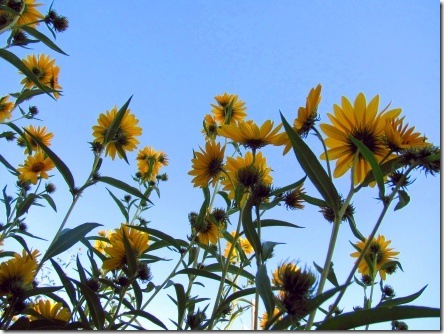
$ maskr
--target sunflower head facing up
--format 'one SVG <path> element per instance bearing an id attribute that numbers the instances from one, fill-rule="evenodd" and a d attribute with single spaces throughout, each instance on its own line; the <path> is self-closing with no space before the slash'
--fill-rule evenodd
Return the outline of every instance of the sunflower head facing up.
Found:
<path id="1" fill-rule="evenodd" d="M 19 165 L 19 168 L 16 170 L 20 173 L 19 176 L 19 180 L 24 181 L 22 182 L 28 181 L 33 184 L 37 184 L 38 178 L 48 179 L 49 175 L 46 173 L 55 167 L 55 166 L 51 159 L 42 151 L 38 151 L 33 155 L 28 156 L 27 160 L 25 161 L 23 165 Z"/>
<path id="2" fill-rule="evenodd" d="M 270 120 L 265 121 L 260 127 L 251 120 L 246 121 L 240 121 L 236 123 L 226 124 L 222 125 L 218 131 L 218 134 L 224 137 L 228 138 L 253 150 L 254 152 L 258 149 L 270 144 L 278 145 L 278 140 L 281 135 L 277 132 L 282 128 L 282 123 L 273 129 L 273 122 Z"/>
<path id="3" fill-rule="evenodd" d="M 9 96 L 4 96 L 0 98 L 0 122 L 4 122 L 5 120 L 9 120 L 12 116 L 12 111 L 14 107 L 14 103 L 12 102 L 8 102 Z"/>
<path id="4" fill-rule="evenodd" d="M 388 246 L 391 242 L 391 240 L 386 240 L 383 235 L 378 235 L 378 237 L 371 240 L 370 245 L 366 252 L 367 262 L 363 257 L 358 266 L 358 272 L 364 275 L 368 275 L 371 277 L 375 277 L 378 272 L 382 280 L 386 280 L 386 274 L 392 274 L 396 268 L 396 263 L 394 261 L 399 252 L 393 251 L 393 248 L 388 248 Z M 359 258 L 363 249 L 368 241 L 367 237 L 364 241 L 360 241 L 355 244 L 355 248 L 361 250 L 350 254 L 352 257 Z M 373 264 L 373 268 L 369 267 L 368 263 Z"/>
<path id="5" fill-rule="evenodd" d="M 145 147 L 144 149 L 140 150 L 136 158 L 138 166 L 138 170 L 141 174 L 143 180 L 149 180 L 154 181 L 159 173 L 161 167 L 168 165 L 169 161 L 166 154 L 162 151 L 155 150 L 151 147 Z"/>
<path id="6" fill-rule="evenodd" d="M 54 320 L 60 320 L 64 322 L 68 322 L 71 317 L 71 313 L 70 313 L 69 309 L 65 308 L 61 302 L 54 302 L 50 300 L 45 300 L 41 299 L 32 305 L 31 304 L 31 308 L 38 313 L 41 317 L 31 315 L 30 318 L 32 320 L 37 320 L 43 318 Z"/>
<path id="7" fill-rule="evenodd" d="M 231 124 L 237 121 L 243 120 L 247 115 L 245 111 L 246 109 L 244 101 L 238 99 L 238 95 L 225 93 L 222 95 L 218 95 L 214 97 L 218 104 L 211 104 L 214 117 L 215 121 L 221 124 Z"/>
<path id="8" fill-rule="evenodd" d="M 334 114 L 327 114 L 332 124 L 320 124 L 320 128 L 327 136 L 325 143 L 328 148 L 328 159 L 333 160 L 337 160 L 334 172 L 334 177 L 340 177 L 353 167 L 353 179 L 355 185 L 362 182 L 367 174 L 371 169 L 370 165 L 359 152 L 355 163 L 355 157 L 358 151 L 357 147 L 349 137 L 353 137 L 363 143 L 373 154 L 376 158 L 378 162 L 384 159 L 391 159 L 390 152 L 384 141 L 385 127 L 387 120 L 397 118 L 401 112 L 400 108 L 378 112 L 379 106 L 379 96 L 377 95 L 367 104 L 364 94 L 360 93 L 356 98 L 353 105 L 346 97 L 343 97 L 341 106 L 334 104 Z M 321 156 L 321 159 L 326 159 L 325 151 Z"/>
<path id="9" fill-rule="evenodd" d="M 123 158 L 126 151 L 133 151 L 139 143 L 136 137 L 140 136 L 142 133 L 142 128 L 138 126 L 139 120 L 135 118 L 134 114 L 131 113 L 130 109 L 127 109 L 119 126 L 113 138 L 110 138 L 109 142 L 104 143 L 106 137 L 109 132 L 111 125 L 117 114 L 117 107 L 114 108 L 101 114 L 98 119 L 98 125 L 93 126 L 93 135 L 95 138 L 95 142 L 105 145 L 106 155 L 108 155 L 114 160 L 117 153 L 119 158 Z"/>
<path id="10" fill-rule="evenodd" d="M 40 127 L 41 126 L 35 127 L 32 125 L 29 126 L 24 128 L 29 132 L 25 131 L 25 135 L 26 139 L 31 147 L 32 150 L 37 151 L 39 148 L 39 146 L 35 140 L 31 138 L 32 137 L 28 134 L 28 132 L 30 133 L 34 136 L 38 138 L 45 146 L 49 146 L 51 145 L 51 141 L 54 135 L 50 132 L 47 132 L 47 130 L 46 126 Z M 19 139 L 18 137 L 17 143 L 19 146 L 26 147 L 25 150 L 25 154 L 32 154 L 26 146 L 25 142 L 21 136 Z"/>
<path id="11" fill-rule="evenodd" d="M 60 67 L 55 65 L 55 59 L 51 59 L 48 55 L 43 54 L 39 55 L 29 55 L 24 59 L 22 59 L 23 63 L 28 69 L 32 71 L 42 85 L 46 86 L 52 89 L 61 90 L 62 87 L 58 84 L 58 76 L 60 71 Z M 30 89 L 36 86 L 34 82 L 27 77 L 25 77 L 21 82 L 25 88 Z M 54 96 L 56 99 L 59 97 L 59 93 L 54 92 Z"/>
<path id="12" fill-rule="evenodd" d="M 192 181 L 195 187 L 199 187 L 204 188 L 210 184 L 210 182 L 214 186 L 219 179 L 223 170 L 224 164 L 224 160 L 225 146 L 221 147 L 220 143 L 216 143 L 215 141 L 207 141 L 204 149 L 201 148 L 201 152 L 195 152 L 192 161 L 192 170 L 187 173 L 194 177 Z"/>

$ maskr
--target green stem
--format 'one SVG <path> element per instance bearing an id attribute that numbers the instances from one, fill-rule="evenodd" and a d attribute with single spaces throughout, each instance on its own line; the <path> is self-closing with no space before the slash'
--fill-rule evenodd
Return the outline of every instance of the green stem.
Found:
<path id="1" fill-rule="evenodd" d="M 332 179 L 331 169 L 330 168 L 330 164 L 328 156 L 327 148 L 325 144 L 325 142 L 320 133 L 315 127 L 312 127 L 312 128 L 316 135 L 322 143 L 326 159 L 327 170 L 329 178 Z"/>
<path id="2" fill-rule="evenodd" d="M 377 265 L 377 257 L 375 256 L 373 261 L 373 265 L 372 272 L 371 271 L 372 276 L 371 285 L 370 294 L 369 298 L 365 307 L 366 309 L 370 309 L 371 307 L 374 289 L 374 284 L 377 272 L 376 263 Z M 369 326 L 369 324 L 367 324 L 365 328 L 365 330 L 368 330 Z"/>
<path id="3" fill-rule="evenodd" d="M 253 330 L 257 330 L 258 321 L 259 309 L 259 294 L 258 289 L 256 289 L 255 296 L 254 320 L 253 326 Z M 258 239 L 261 240 L 261 224 L 259 210 L 259 206 L 255 206 L 255 211 L 257 219 Z M 258 271 L 260 266 L 262 265 L 262 257 L 260 253 L 256 254 L 256 258 L 257 270 Z"/>
<path id="4" fill-rule="evenodd" d="M 0 29 L 0 34 L 1 34 L 10 29 L 14 26 L 20 17 L 23 13 L 25 9 L 26 5 L 24 0 L 22 3 L 22 5 L 19 14 L 15 16 L 11 23 Z"/>

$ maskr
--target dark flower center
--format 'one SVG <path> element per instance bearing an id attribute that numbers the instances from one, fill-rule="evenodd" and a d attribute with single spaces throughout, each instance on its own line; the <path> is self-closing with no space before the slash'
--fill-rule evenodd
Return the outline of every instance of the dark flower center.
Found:
<path id="1" fill-rule="evenodd" d="M 209 163 L 207 167 L 208 173 L 211 177 L 213 177 L 217 175 L 222 169 L 222 165 L 223 159 L 222 159 L 218 157 L 214 157 Z"/>
<path id="2" fill-rule="evenodd" d="M 42 162 L 37 162 L 33 164 L 31 170 L 33 171 L 31 172 L 37 173 L 42 171 L 43 169 L 44 171 L 45 164 Z"/>
<path id="3" fill-rule="evenodd" d="M 361 128 L 354 129 L 352 133 L 352 136 L 356 139 L 362 142 L 372 153 L 377 154 L 380 149 L 380 142 L 377 137 L 374 131 L 375 130 L 370 129 L 366 127 Z M 358 149 L 354 143 L 350 140 L 348 143 L 349 148 L 352 153 L 356 153 Z"/>

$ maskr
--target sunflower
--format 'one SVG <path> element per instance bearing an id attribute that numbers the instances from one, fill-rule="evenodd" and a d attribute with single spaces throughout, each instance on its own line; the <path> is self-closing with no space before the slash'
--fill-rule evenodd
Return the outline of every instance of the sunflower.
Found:
<path id="1" fill-rule="evenodd" d="M 397 118 L 398 119 L 387 120 L 385 130 L 385 141 L 387 146 L 394 152 L 399 152 L 405 149 L 416 148 L 420 148 L 430 145 L 426 142 L 427 138 L 419 133 L 414 131 L 415 127 L 408 127 L 408 123 L 404 125 L 403 123 L 405 117 Z"/>
<path id="2" fill-rule="evenodd" d="M 54 302 L 50 300 L 45 300 L 41 299 L 30 307 L 40 315 L 45 318 L 53 320 L 60 320 L 66 322 L 68 322 L 71 317 L 71 314 L 68 308 L 65 308 L 61 302 Z M 30 318 L 32 320 L 37 320 L 41 318 L 36 316 L 31 315 Z"/>
<path id="3" fill-rule="evenodd" d="M 200 228 L 197 235 L 198 239 L 199 242 L 207 245 L 212 244 L 216 244 L 218 239 L 220 236 L 220 227 L 218 226 L 209 219 L 205 219 L 204 222 Z"/>
<path id="4" fill-rule="evenodd" d="M 41 84 L 50 88 L 59 90 L 62 88 L 58 84 L 58 78 L 60 67 L 55 65 L 55 59 L 51 59 L 48 55 L 40 54 L 42 55 L 28 55 L 26 59 L 22 59 L 25 66 L 35 74 Z M 35 83 L 27 77 L 26 77 L 19 83 L 24 84 L 24 88 L 30 89 L 35 87 Z M 55 98 L 58 98 L 59 94 L 55 91 L 54 94 Z"/>
<path id="5" fill-rule="evenodd" d="M 51 159 L 45 155 L 43 151 L 38 151 L 32 156 L 30 155 L 24 163 L 23 165 L 19 165 L 19 168 L 16 170 L 20 173 L 19 178 L 22 181 L 29 181 L 33 184 L 37 184 L 37 178 L 43 178 L 48 179 L 48 175 L 47 172 L 51 170 L 55 166 Z"/>
<path id="6" fill-rule="evenodd" d="M 122 152 L 129 151 L 133 151 L 139 143 L 136 137 L 142 135 L 142 128 L 138 127 L 139 120 L 131 113 L 130 109 L 127 109 L 119 126 L 117 131 L 114 136 L 109 142 L 105 143 L 104 142 L 106 135 L 117 113 L 117 107 L 114 108 L 99 115 L 98 121 L 98 125 L 93 126 L 93 135 L 95 138 L 95 142 L 106 145 L 106 155 L 110 155 L 114 161 L 116 154 L 121 158 L 123 157 Z"/>
<path id="7" fill-rule="evenodd" d="M 229 198 L 234 199 L 236 188 L 240 185 L 250 190 L 257 184 L 262 184 L 271 185 L 272 181 L 272 177 L 269 175 L 271 168 L 267 166 L 266 158 L 260 152 L 254 156 L 249 150 L 244 157 L 238 157 L 234 158 L 228 157 L 226 165 L 226 171 L 229 177 L 222 180 L 222 184 L 224 185 L 224 190 L 229 191 Z"/>
<path id="8" fill-rule="evenodd" d="M 9 120 L 12 116 L 12 111 L 14 108 L 14 103 L 12 102 L 8 102 L 9 96 L 4 96 L 0 98 L 0 122 L 4 122 L 5 120 Z"/>
<path id="9" fill-rule="evenodd" d="M 136 158 L 138 166 L 138 170 L 142 175 L 143 180 L 154 180 L 159 173 L 160 168 L 163 166 L 167 166 L 169 162 L 167 156 L 164 152 L 155 150 L 151 147 L 145 147 L 144 149 L 140 150 Z"/>
<path id="10" fill-rule="evenodd" d="M 218 125 L 215 119 L 211 114 L 207 114 L 204 119 L 203 125 L 204 129 L 201 132 L 206 135 L 205 136 L 205 140 L 207 141 L 211 140 L 215 140 L 218 134 L 217 129 L 218 129 Z"/>
<path id="11" fill-rule="evenodd" d="M 13 258 L 0 264 L 0 295 L 8 294 L 19 295 L 31 287 L 31 286 L 36 274 L 37 264 L 37 258 L 39 255 L 39 250 L 33 250 L 30 255 L 23 249 L 22 255 L 15 253 Z"/>
<path id="12" fill-rule="evenodd" d="M 195 178 L 191 181 L 194 183 L 194 187 L 198 187 L 205 188 L 211 182 L 213 187 L 218 180 L 220 176 L 223 169 L 223 165 L 225 146 L 221 148 L 220 144 L 213 141 L 207 141 L 205 146 L 205 150 L 201 148 L 201 152 L 195 152 L 192 161 L 192 170 L 187 173 Z"/>
<path id="13" fill-rule="evenodd" d="M 249 241 L 245 238 L 239 237 L 237 241 L 237 243 L 247 255 L 251 254 L 255 251 Z M 231 254 L 230 258 L 230 262 L 235 262 L 239 255 L 236 247 L 234 247 Z M 224 251 L 224 257 L 228 258 L 228 254 L 232 246 L 233 245 L 229 242 L 228 241 Z M 231 234 L 234 238 L 236 233 L 234 230 Z"/>
<path id="14" fill-rule="evenodd" d="M 272 284 L 276 286 L 281 287 L 284 283 L 284 278 L 286 270 L 294 272 L 300 270 L 300 268 L 293 262 L 284 262 L 275 269 L 272 274 Z"/>
<path id="15" fill-rule="evenodd" d="M 36 4 L 34 0 L 24 0 L 24 6 L 22 14 L 19 17 L 15 25 L 27 25 L 31 27 L 34 27 L 40 24 L 37 22 L 45 17 L 35 8 L 43 4 Z M 22 7 L 22 1 L 6 1 L 6 6 L 8 7 L 17 13 L 17 15 L 20 14 Z M 12 20 L 11 13 L 4 10 L 0 10 L 0 15 L 8 17 Z"/>
<path id="16" fill-rule="evenodd" d="M 51 139 L 54 137 L 53 133 L 45 131 L 47 130 L 46 126 L 40 127 L 41 126 L 35 127 L 32 125 L 28 126 L 30 127 L 25 127 L 25 131 L 26 130 L 36 137 L 46 146 L 50 146 L 51 144 Z M 26 139 L 30 145 L 32 150 L 36 151 L 39 149 L 39 145 L 35 142 L 27 132 L 25 132 L 25 135 Z M 17 141 L 19 146 L 23 146 L 22 147 L 26 146 L 24 140 L 20 137 Z M 28 148 L 25 148 L 25 154 L 29 154 L 32 152 L 29 152 Z"/>
<path id="17" fill-rule="evenodd" d="M 269 320 L 268 317 L 268 312 L 267 314 L 266 310 L 260 319 L 260 325 L 261 329 L 265 329 L 265 328 L 267 325 Z M 278 308 L 275 308 L 273 312 L 273 318 L 277 316 L 279 313 L 280 312 Z M 283 317 L 279 317 L 278 320 L 279 320 Z"/>
<path id="18" fill-rule="evenodd" d="M 108 256 L 108 258 L 103 261 L 102 270 L 108 271 L 121 268 L 125 265 L 127 260 L 126 257 L 125 248 L 123 238 L 124 233 L 135 256 L 138 257 L 144 253 L 149 248 L 149 237 L 148 233 L 132 228 L 129 226 L 122 224 L 120 228 L 114 230 L 109 237 L 109 244 L 103 249 Z"/>
<path id="19" fill-rule="evenodd" d="M 378 235 L 377 239 L 373 238 L 369 247 L 366 252 L 366 256 L 369 263 L 375 263 L 375 267 L 374 270 L 370 270 L 367 261 L 363 258 L 359 264 L 358 268 L 358 272 L 364 275 L 371 275 L 372 271 L 375 276 L 378 271 L 382 280 L 386 280 L 386 273 L 392 273 L 387 271 L 387 264 L 398 258 L 394 257 L 400 253 L 392 250 L 394 248 L 387 248 L 391 241 L 392 240 L 386 240 L 384 236 Z M 364 248 L 366 243 L 368 242 L 368 237 L 364 241 L 360 241 L 355 244 L 356 248 L 362 250 L 349 254 L 353 257 L 358 258 Z"/>
<path id="20" fill-rule="evenodd" d="M 385 158 L 387 159 L 390 153 L 383 139 L 386 121 L 397 117 L 401 112 L 400 108 L 389 110 L 384 110 L 378 113 L 379 101 L 379 97 L 377 94 L 367 105 L 364 94 L 358 93 L 353 106 L 346 97 L 342 97 L 342 106 L 334 104 L 334 115 L 327 114 L 333 125 L 325 124 L 320 125 L 322 130 L 328 137 L 325 141 L 326 146 L 330 149 L 327 152 L 329 160 L 337 160 L 336 167 L 334 171 L 334 177 L 339 177 L 346 173 L 350 168 L 354 167 L 354 172 L 353 179 L 355 184 L 361 183 L 371 168 L 370 164 L 358 153 L 357 162 L 355 166 L 353 166 L 356 153 L 358 149 L 349 137 L 353 137 L 361 141 L 374 155 L 378 162 Z M 322 153 L 321 159 L 326 159 L 326 154 Z"/>
<path id="21" fill-rule="evenodd" d="M 246 109 L 244 101 L 238 99 L 238 95 L 224 93 L 224 95 L 215 96 L 215 100 L 217 101 L 218 105 L 211 104 L 213 113 L 215 117 L 215 121 L 221 124 L 231 124 L 236 121 L 240 121 L 244 119 L 247 115 L 245 112 Z"/>
<path id="22" fill-rule="evenodd" d="M 273 122 L 270 120 L 265 121 L 260 127 L 251 120 L 248 121 L 240 121 L 235 124 L 234 123 L 222 125 L 218 132 L 222 136 L 226 137 L 251 149 L 255 152 L 255 150 L 270 144 L 277 145 L 276 139 L 279 137 L 278 132 L 282 126 L 282 123 L 273 129 Z"/>

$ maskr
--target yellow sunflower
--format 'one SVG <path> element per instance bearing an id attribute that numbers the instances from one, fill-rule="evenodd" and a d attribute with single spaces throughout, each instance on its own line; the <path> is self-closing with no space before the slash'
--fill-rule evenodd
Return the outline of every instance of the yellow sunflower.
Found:
<path id="1" fill-rule="evenodd" d="M 216 136 L 217 138 L 218 132 L 217 134 L 218 125 L 215 119 L 211 114 L 207 114 L 204 119 L 203 125 L 204 129 L 201 132 L 206 135 L 205 136 L 205 141 L 211 140 L 215 140 Z"/>
<path id="2" fill-rule="evenodd" d="M 108 258 L 103 261 L 102 270 L 108 271 L 122 268 L 126 263 L 126 259 L 125 248 L 123 240 L 123 236 L 124 232 L 135 255 L 137 258 L 144 253 L 149 247 L 149 234 L 122 224 L 120 228 L 114 230 L 109 237 L 109 244 L 103 249 L 108 256 Z"/>
<path id="3" fill-rule="evenodd" d="M 268 318 L 268 314 L 269 313 L 265 312 L 264 313 L 260 319 L 260 325 L 261 329 L 265 329 L 269 320 Z M 279 309 L 277 308 L 275 308 L 273 312 L 273 318 L 277 316 L 279 313 Z M 279 319 L 283 318 L 281 317 L 277 318 Z"/>
<path id="4" fill-rule="evenodd" d="M 426 142 L 427 138 L 423 136 L 418 132 L 414 132 L 415 127 L 408 127 L 409 123 L 403 124 L 405 116 L 404 117 L 391 120 L 387 120 L 385 130 L 385 137 L 386 145 L 394 152 L 399 152 L 405 149 L 414 148 L 420 148 L 428 146 L 430 144 Z"/>
<path id="5" fill-rule="evenodd" d="M 238 243 L 246 255 L 253 254 L 254 250 L 248 239 L 240 237 L 239 237 L 237 241 L 237 245 Z M 234 247 L 231 254 L 230 261 L 231 262 L 235 262 L 237 258 L 238 259 L 239 255 L 237 250 L 236 247 Z M 224 251 L 224 257 L 228 258 L 228 254 L 232 246 L 233 245 L 229 242 L 228 241 Z M 236 233 L 234 230 L 231 234 L 234 238 Z"/>
<path id="6" fill-rule="evenodd" d="M 272 274 L 272 284 L 276 286 L 281 287 L 284 283 L 284 277 L 285 273 L 287 270 L 296 272 L 297 271 L 301 269 L 293 262 L 284 262 L 275 269 Z"/>
<path id="7" fill-rule="evenodd" d="M 192 160 L 192 170 L 187 173 L 194 177 L 192 181 L 195 187 L 199 187 L 203 188 L 209 185 L 210 181 L 213 187 L 218 180 L 220 176 L 223 169 L 223 165 L 225 146 L 221 148 L 220 144 L 213 141 L 207 141 L 205 146 L 205 150 L 201 148 L 201 152 L 194 152 L 195 157 Z"/>
<path id="8" fill-rule="evenodd" d="M 37 258 L 39 255 L 39 251 L 37 250 L 32 251 L 30 256 L 24 249 L 22 255 L 15 253 L 13 258 L 0 264 L 0 295 L 9 294 L 17 294 L 30 288 L 35 278 L 37 266 Z"/>
<path id="9" fill-rule="evenodd" d="M 8 102 L 9 96 L 4 96 L 0 98 L 0 122 L 4 122 L 5 120 L 9 120 L 12 116 L 12 111 L 14 107 L 14 103 L 12 102 Z"/>
<path id="10" fill-rule="evenodd" d="M 198 239 L 199 242 L 207 245 L 212 244 L 216 244 L 218 239 L 219 238 L 221 234 L 220 227 L 218 226 L 210 220 L 209 219 L 205 219 L 203 226 L 201 226 L 199 230 L 197 235 Z"/>
<path id="11" fill-rule="evenodd" d="M 255 152 L 258 149 L 270 144 L 277 145 L 277 139 L 279 136 L 278 131 L 282 128 L 282 123 L 273 129 L 273 122 L 270 120 L 265 121 L 260 127 L 251 120 L 247 121 L 240 121 L 236 123 L 226 124 L 222 125 L 218 132 L 219 135 L 226 137 L 251 149 Z"/>
<path id="12" fill-rule="evenodd" d="M 35 8 L 42 5 L 42 4 L 35 3 L 35 0 L 24 0 L 24 6 L 23 11 L 15 24 L 18 25 L 27 25 L 33 27 L 40 25 L 38 21 L 43 19 L 45 17 Z M 21 11 L 22 7 L 22 1 L 6 1 L 8 7 L 13 10 L 19 15 Z M 10 17 L 11 22 L 13 18 L 11 13 L 4 10 L 0 10 L 0 15 L 5 15 L 6 17 Z"/>
<path id="13" fill-rule="evenodd" d="M 144 149 L 140 150 L 136 158 L 138 166 L 138 170 L 142 175 L 143 180 L 154 180 L 159 173 L 160 168 L 163 166 L 167 166 L 169 162 L 167 156 L 164 152 L 155 150 L 151 147 L 145 147 Z"/>
<path id="14" fill-rule="evenodd" d="M 234 200 L 235 194 L 235 190 L 240 184 L 248 190 L 249 190 L 257 184 L 262 184 L 271 185 L 273 178 L 269 175 L 271 168 L 267 166 L 266 158 L 260 152 L 254 156 L 249 150 L 244 157 L 235 157 L 237 158 L 228 157 L 225 169 L 229 177 L 222 180 L 222 183 L 225 191 L 229 191 L 229 198 Z"/>
<path id="15" fill-rule="evenodd" d="M 109 155 L 114 160 L 117 152 L 117 154 L 121 159 L 123 156 L 119 150 L 126 151 L 133 151 L 140 142 L 135 137 L 142 135 L 142 128 L 138 126 L 139 120 L 131 113 L 130 109 L 127 109 L 120 125 L 116 133 L 113 138 L 111 138 L 110 142 L 106 143 L 106 155 Z M 104 144 L 104 141 L 106 134 L 110 127 L 117 113 L 117 107 L 114 107 L 113 109 L 99 115 L 98 121 L 98 125 L 93 126 L 93 136 L 95 137 L 95 141 Z"/>
<path id="16" fill-rule="evenodd" d="M 361 260 L 358 267 L 358 272 L 364 275 L 371 275 L 371 271 L 375 276 L 378 271 L 382 280 L 386 280 L 386 273 L 393 273 L 389 269 L 383 267 L 388 263 L 397 259 L 396 256 L 400 253 L 392 250 L 394 249 L 387 246 L 391 243 L 391 240 L 386 240 L 383 235 L 378 235 L 378 237 L 373 239 L 369 247 L 366 252 L 366 257 L 367 255 L 369 263 L 375 263 L 375 267 L 373 271 L 369 268 L 367 261 L 364 259 Z M 358 258 L 364 248 L 366 243 L 369 241 L 367 237 L 364 241 L 359 241 L 354 245 L 361 250 L 350 254 L 353 257 Z"/>
<path id="17" fill-rule="evenodd" d="M 361 141 L 374 155 L 378 162 L 387 157 L 389 151 L 383 140 L 385 126 L 387 120 L 395 118 L 401 113 L 401 109 L 384 110 L 378 113 L 379 101 L 379 96 L 377 95 L 367 104 L 364 94 L 360 93 L 355 100 L 354 105 L 345 97 L 342 98 L 342 106 L 334 104 L 334 115 L 327 114 L 332 124 L 320 124 L 321 129 L 328 137 L 325 141 L 326 146 L 329 148 L 327 152 L 329 160 L 337 160 L 336 167 L 334 171 L 334 177 L 339 177 L 346 173 L 352 167 L 355 155 L 358 150 L 350 138 L 351 135 L 356 139 Z M 363 158 L 361 154 L 358 154 L 357 164 L 354 167 L 354 184 L 361 183 L 367 174 L 371 169 L 370 164 Z M 326 159 L 325 153 L 323 153 L 320 159 Z"/>
<path id="18" fill-rule="evenodd" d="M 62 88 L 58 84 L 58 78 L 60 67 L 55 65 L 55 59 L 51 59 L 48 55 L 42 54 L 40 55 L 28 55 L 26 59 L 22 59 L 22 60 L 26 67 L 32 71 L 36 76 L 41 84 L 50 88 L 59 90 Z M 35 83 L 26 77 L 19 83 L 24 84 L 24 88 L 30 89 L 35 87 Z M 55 91 L 54 96 L 58 99 L 59 94 Z"/>
<path id="19" fill-rule="evenodd" d="M 19 168 L 16 170 L 20 173 L 19 178 L 22 181 L 27 181 L 29 180 L 32 184 L 36 184 L 38 178 L 43 178 L 48 179 L 48 175 L 47 172 L 51 170 L 55 165 L 49 157 L 46 157 L 43 151 L 38 151 L 32 156 L 30 155 L 24 163 L 23 165 L 19 165 Z"/>
<path id="20" fill-rule="evenodd" d="M 46 126 L 40 127 L 41 126 L 35 127 L 32 125 L 28 126 L 30 127 L 25 127 L 25 130 L 29 131 L 29 132 L 40 140 L 44 145 L 49 146 L 51 145 L 51 140 L 54 136 L 52 132 L 47 132 L 47 130 Z M 37 151 L 39 148 L 38 144 L 35 142 L 27 132 L 25 132 L 25 136 L 30 145 L 32 150 Z M 25 146 L 25 142 L 24 142 L 23 138 L 19 137 L 18 142 L 19 146 Z M 25 154 L 29 154 L 32 152 L 29 152 L 28 148 L 25 148 Z"/>
<path id="21" fill-rule="evenodd" d="M 71 317 L 71 313 L 70 313 L 69 309 L 65 308 L 61 302 L 54 302 L 50 300 L 45 300 L 41 299 L 30 307 L 43 317 L 48 319 L 55 320 L 60 320 L 66 322 L 68 322 Z M 30 320 L 36 320 L 40 319 L 40 317 L 30 315 Z"/>
<path id="22" fill-rule="evenodd" d="M 247 115 L 245 111 L 246 109 L 244 101 L 238 99 L 238 95 L 224 93 L 223 95 L 214 96 L 216 101 L 217 101 L 218 105 L 211 104 L 213 113 L 215 117 L 215 121 L 219 122 L 219 124 L 231 124 L 236 121 L 240 121 L 244 119 Z"/>

